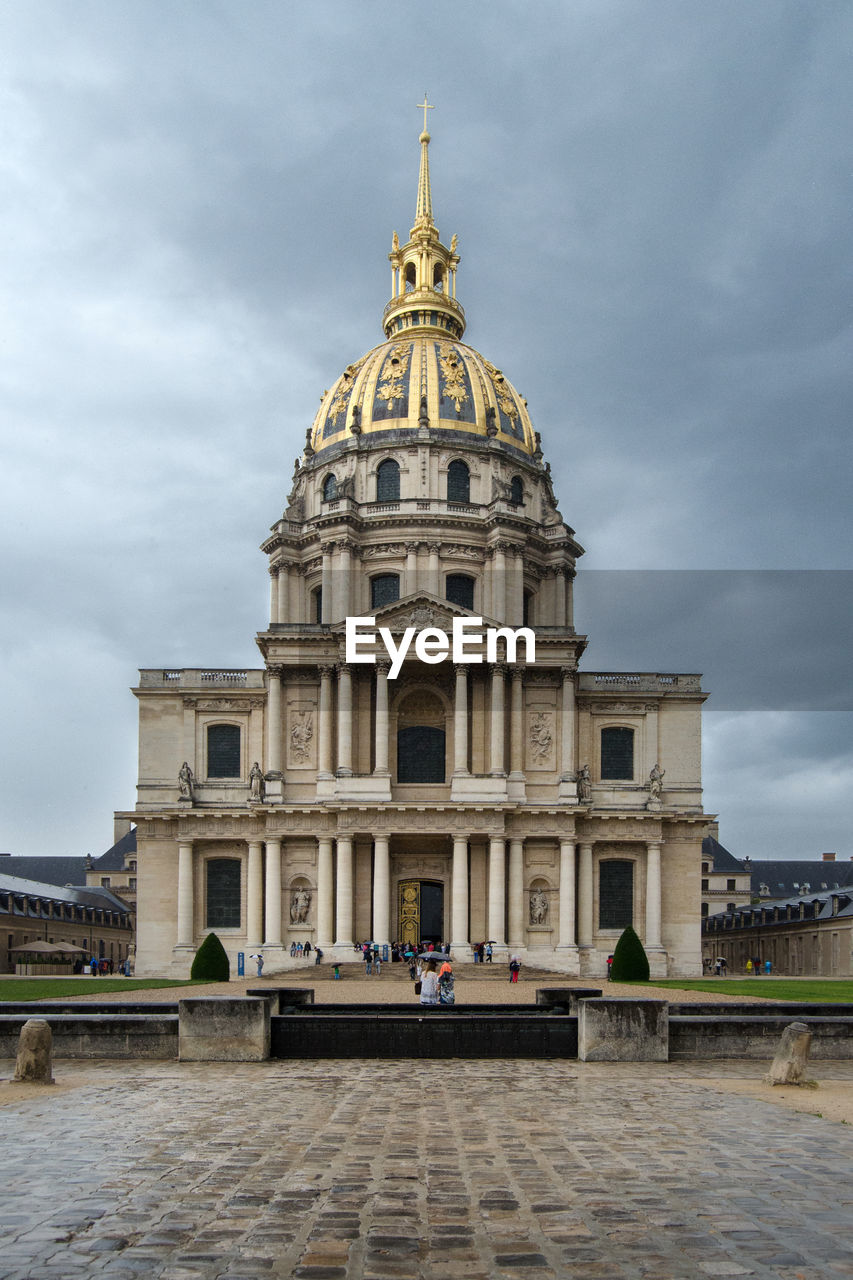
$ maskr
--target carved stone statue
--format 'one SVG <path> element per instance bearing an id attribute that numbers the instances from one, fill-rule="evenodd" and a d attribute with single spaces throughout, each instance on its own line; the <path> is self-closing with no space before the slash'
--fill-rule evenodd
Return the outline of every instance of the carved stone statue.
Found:
<path id="1" fill-rule="evenodd" d="M 529 730 L 531 753 L 537 760 L 543 761 L 550 755 L 553 739 L 549 714 L 545 712 L 538 712 L 531 718 Z"/>
<path id="2" fill-rule="evenodd" d="M 352 409 L 352 414 L 350 428 L 352 435 L 357 436 L 361 435 L 362 431 L 361 418 L 361 411 L 359 405 L 354 405 Z"/>
<path id="3" fill-rule="evenodd" d="M 529 909 L 530 924 L 535 925 L 541 925 L 545 923 L 547 917 L 549 905 L 546 893 L 541 889 L 536 889 L 530 892 Z"/>
<path id="4" fill-rule="evenodd" d="M 179 771 L 178 780 L 180 798 L 186 800 L 193 800 L 194 796 L 193 790 L 194 784 L 194 779 L 193 772 L 187 761 L 183 761 Z"/>
<path id="5" fill-rule="evenodd" d="M 311 903 L 311 892 L 304 888 L 299 888 L 293 892 L 291 899 L 290 914 L 291 923 L 295 924 L 306 923 L 307 921 Z"/>
<path id="6" fill-rule="evenodd" d="M 337 487 L 337 498 L 350 498 L 354 496 L 354 478 L 352 475 L 342 476 L 338 482 Z"/>
<path id="7" fill-rule="evenodd" d="M 313 718 L 310 712 L 302 712 L 291 727 L 290 736 L 292 758 L 298 763 L 304 763 L 310 759 L 310 746 L 313 735 Z"/>
<path id="8" fill-rule="evenodd" d="M 655 764 L 650 772 L 648 785 L 651 799 L 658 800 L 661 798 L 662 786 L 662 780 L 666 772 L 661 769 L 658 763 Z"/>
<path id="9" fill-rule="evenodd" d="M 577 772 L 576 779 L 578 800 L 582 802 L 588 802 L 591 798 L 591 782 L 589 766 L 584 764 Z"/>
<path id="10" fill-rule="evenodd" d="M 255 761 L 250 772 L 249 778 L 250 786 L 250 799 L 254 801 L 262 801 L 265 796 L 265 781 L 263 772 L 260 767 L 259 763 Z"/>

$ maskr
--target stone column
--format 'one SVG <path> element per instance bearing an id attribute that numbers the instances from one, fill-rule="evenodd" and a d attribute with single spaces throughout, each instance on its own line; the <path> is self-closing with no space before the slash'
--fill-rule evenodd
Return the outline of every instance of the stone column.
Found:
<path id="1" fill-rule="evenodd" d="M 495 545 L 492 566 L 492 614 L 501 625 L 506 622 L 507 579 L 506 560 L 506 543 L 500 542 Z"/>
<path id="2" fill-rule="evenodd" d="M 454 836 L 453 843 L 451 916 L 451 947 L 454 952 L 460 948 L 467 948 L 470 944 L 468 932 L 469 891 L 468 868 L 468 845 L 467 838 L 463 836 Z"/>
<path id="3" fill-rule="evenodd" d="M 334 939 L 333 866 L 332 839 L 321 837 L 318 842 L 317 885 L 317 944 L 323 949 L 330 947 Z"/>
<path id="4" fill-rule="evenodd" d="M 322 551 L 321 587 L 322 593 L 322 615 L 320 620 L 324 623 L 328 623 L 332 620 L 333 598 L 333 563 L 334 541 L 323 546 Z"/>
<path id="5" fill-rule="evenodd" d="M 372 937 L 379 945 L 390 944 L 390 874 L 389 841 L 387 837 L 375 836 L 374 841 L 373 913 L 373 930 Z"/>
<path id="6" fill-rule="evenodd" d="M 511 671 L 511 705 L 510 728 L 510 777 L 516 780 L 524 778 L 524 747 L 523 684 L 525 669 L 521 666 L 514 666 Z"/>
<path id="7" fill-rule="evenodd" d="M 439 557 L 440 547 L 440 543 L 430 543 L 428 547 L 429 552 L 427 577 L 428 583 L 428 590 L 433 594 L 441 598 L 443 594 L 440 588 L 439 576 L 440 572 Z"/>
<path id="8" fill-rule="evenodd" d="M 191 841 L 181 841 L 178 847 L 177 929 L 177 947 L 192 947 L 194 943 L 194 889 L 193 866 L 193 845 Z"/>
<path id="9" fill-rule="evenodd" d="M 405 594 L 412 594 L 416 592 L 418 587 L 418 542 L 408 542 L 406 546 L 405 592 Z"/>
<path id="10" fill-rule="evenodd" d="M 575 842 L 570 840 L 560 840 L 559 920 L 558 947 L 575 947 L 575 913 L 576 909 L 575 894 Z"/>
<path id="11" fill-rule="evenodd" d="M 266 840 L 265 922 L 265 934 L 264 943 L 265 947 L 280 947 L 282 943 L 281 892 L 281 840 Z"/>
<path id="12" fill-rule="evenodd" d="M 264 940 L 263 927 L 263 847 L 261 841 L 250 841 L 248 845 L 247 896 L 247 945 L 251 950 L 260 947 Z"/>
<path id="13" fill-rule="evenodd" d="M 578 895 L 578 946 L 588 948 L 592 946 L 593 928 L 593 847 L 591 843 L 581 843 L 580 848 Z"/>
<path id="14" fill-rule="evenodd" d="M 491 838 L 489 849 L 488 931 L 488 937 L 500 946 L 505 946 L 505 842 L 503 838 Z"/>
<path id="15" fill-rule="evenodd" d="M 647 949 L 657 950 L 661 948 L 661 842 L 647 842 L 646 879 L 645 944 Z"/>
<path id="16" fill-rule="evenodd" d="M 554 570 L 555 576 L 556 593 L 555 615 L 555 624 L 559 627 L 564 627 L 566 624 L 566 588 L 565 571 L 563 566 L 556 566 Z"/>
<path id="17" fill-rule="evenodd" d="M 279 596 L 278 565 L 269 565 L 270 585 L 270 625 L 279 621 Z"/>
<path id="18" fill-rule="evenodd" d="M 333 621 L 340 621 L 350 613 L 351 593 L 351 553 L 354 545 L 346 539 L 337 543 L 337 566 L 333 573 Z"/>
<path id="19" fill-rule="evenodd" d="M 492 665 L 491 676 L 491 714 L 490 737 L 490 775 L 494 777 L 505 777 L 504 758 L 504 682 L 505 664 L 497 663 Z"/>
<path id="20" fill-rule="evenodd" d="M 353 948 L 352 928 L 353 912 L 353 852 L 352 839 L 347 837 L 338 837 L 337 842 L 336 930 L 335 947 Z"/>
<path id="21" fill-rule="evenodd" d="M 514 627 L 519 627 L 523 624 L 524 576 L 524 567 L 523 550 L 519 547 L 513 547 L 511 552 L 512 558 L 511 595 L 509 602 L 509 616 L 510 624 Z"/>
<path id="22" fill-rule="evenodd" d="M 267 733 L 267 769 L 266 778 L 271 779 L 280 779 L 282 768 L 282 723 L 281 700 L 281 683 L 282 667 L 272 665 L 268 670 Z"/>
<path id="23" fill-rule="evenodd" d="M 337 736 L 338 752 L 337 776 L 352 776 L 352 685 L 351 668 L 345 664 L 338 666 L 338 732 Z"/>
<path id="24" fill-rule="evenodd" d="M 468 775 L 468 667 L 463 665 L 458 665 L 454 668 L 456 673 L 454 708 L 454 775 Z"/>
<path id="25" fill-rule="evenodd" d="M 332 679 L 334 668 L 330 666 L 321 666 L 319 670 L 321 683 L 320 690 L 318 744 L 318 759 L 319 767 L 318 778 L 332 778 L 332 741 L 333 737 L 332 710 Z"/>
<path id="26" fill-rule="evenodd" d="M 375 732 L 374 755 L 375 759 L 374 774 L 381 775 L 389 775 L 389 717 L 388 694 L 388 673 L 391 665 L 386 661 L 378 661 L 376 679 Z"/>
<path id="27" fill-rule="evenodd" d="M 574 780 L 575 702 L 574 671 L 565 665 L 561 670 L 562 683 L 561 700 L 561 753 L 560 762 L 561 780 L 566 781 Z"/>
<path id="28" fill-rule="evenodd" d="M 510 948 L 522 947 L 524 940 L 524 917 L 523 839 L 512 838 L 510 842 L 508 889 L 508 940 Z"/>
<path id="29" fill-rule="evenodd" d="M 279 563 L 278 592 L 278 612 L 275 620 L 280 623 L 287 623 L 290 619 L 290 563 L 285 561 Z"/>
<path id="30" fill-rule="evenodd" d="M 482 612 L 485 617 L 495 617 L 493 598 L 494 588 L 493 584 L 494 576 L 494 547 L 486 547 L 483 553 L 485 568 L 483 589 Z"/>

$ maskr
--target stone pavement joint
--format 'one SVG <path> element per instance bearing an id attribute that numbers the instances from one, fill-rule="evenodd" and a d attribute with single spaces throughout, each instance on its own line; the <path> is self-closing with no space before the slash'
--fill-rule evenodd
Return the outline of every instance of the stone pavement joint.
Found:
<path id="1" fill-rule="evenodd" d="M 56 1074 L 68 1088 L 15 1099 L 3 1108 L 4 1177 L 0 1190 L 0 1279 L 9 1280 L 282 1280 L 616 1280 L 685 1280 L 735 1276 L 805 1280 L 853 1274 L 853 1196 L 847 1187 L 853 1160 L 853 1129 L 708 1086 L 708 1064 L 586 1064 L 573 1061 L 374 1062 L 346 1061 L 223 1064 L 62 1062 Z M 753 1075 L 762 1064 L 714 1063 L 714 1074 Z M 853 1082 L 853 1063 L 833 1063 L 834 1078 Z"/>

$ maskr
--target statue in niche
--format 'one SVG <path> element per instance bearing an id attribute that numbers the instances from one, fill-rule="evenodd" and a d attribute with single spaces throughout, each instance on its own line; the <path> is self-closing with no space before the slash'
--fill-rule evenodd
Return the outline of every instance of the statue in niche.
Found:
<path id="1" fill-rule="evenodd" d="M 296 924 L 301 924 L 307 922 L 311 901 L 311 894 L 306 888 L 299 888 L 293 892 L 291 899 L 290 914 L 291 923 Z"/>
<path id="2" fill-rule="evenodd" d="M 587 802 L 591 799 L 591 782 L 589 766 L 584 764 L 577 772 L 576 776 L 578 801 Z"/>
<path id="3" fill-rule="evenodd" d="M 665 775 L 665 771 L 661 769 L 657 762 L 650 771 L 648 786 L 651 800 L 660 800 L 662 791 L 662 780 Z"/>
<path id="4" fill-rule="evenodd" d="M 530 925 L 543 925 L 546 921 L 549 907 L 547 895 L 541 888 L 531 890 L 529 904 Z"/>
<path id="5" fill-rule="evenodd" d="M 179 795 L 181 799 L 192 801 L 194 798 L 194 777 L 193 772 L 187 761 L 184 761 L 180 768 L 178 777 Z"/>
<path id="6" fill-rule="evenodd" d="M 259 763 L 255 761 L 250 772 L 249 778 L 250 788 L 250 799 L 254 801 L 262 801 L 265 796 L 265 781 L 263 772 L 260 767 Z"/>

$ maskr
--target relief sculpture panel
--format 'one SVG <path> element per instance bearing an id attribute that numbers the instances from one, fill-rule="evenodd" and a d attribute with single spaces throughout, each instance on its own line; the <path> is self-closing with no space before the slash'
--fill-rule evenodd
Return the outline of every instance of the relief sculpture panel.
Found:
<path id="1" fill-rule="evenodd" d="M 315 708 L 313 702 L 290 702 L 288 710 L 287 749 L 287 767 L 291 769 L 298 768 L 316 769 Z"/>
<path id="2" fill-rule="evenodd" d="M 555 714 L 553 709 L 540 706 L 528 707 L 525 742 L 526 748 L 526 769 L 531 770 L 539 769 L 553 771 L 556 766 L 555 723 Z"/>

